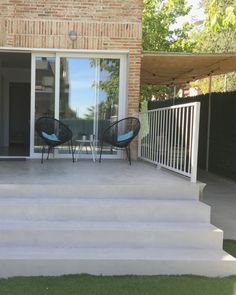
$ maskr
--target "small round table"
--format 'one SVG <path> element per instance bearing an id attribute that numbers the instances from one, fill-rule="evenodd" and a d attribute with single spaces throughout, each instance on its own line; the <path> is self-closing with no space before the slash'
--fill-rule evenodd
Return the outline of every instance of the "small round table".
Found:
<path id="1" fill-rule="evenodd" d="M 94 163 L 96 161 L 95 146 L 95 140 L 93 139 L 94 140 L 86 139 L 77 139 L 79 140 L 75 140 L 76 146 L 76 161 L 78 161 L 78 157 L 81 152 L 84 146 L 86 149 L 86 153 L 87 151 L 87 146 L 90 146 L 91 150 L 92 158 Z"/>

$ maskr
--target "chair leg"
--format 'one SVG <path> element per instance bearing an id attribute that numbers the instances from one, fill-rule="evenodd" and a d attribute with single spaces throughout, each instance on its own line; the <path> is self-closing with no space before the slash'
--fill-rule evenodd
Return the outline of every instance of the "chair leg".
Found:
<path id="1" fill-rule="evenodd" d="M 41 160 L 41 164 L 43 164 L 43 158 L 45 150 L 45 146 L 43 144 L 42 151 Z"/>
<path id="2" fill-rule="evenodd" d="M 101 159 L 103 147 L 103 142 L 102 140 L 101 145 L 100 152 L 99 163 L 101 163 Z"/>
<path id="3" fill-rule="evenodd" d="M 72 156 L 72 160 L 74 164 L 74 151 L 72 139 L 69 146 L 69 150 L 71 150 Z"/>
<path id="4" fill-rule="evenodd" d="M 47 160 L 49 160 L 49 156 L 51 149 L 51 147 L 48 147 L 48 151 Z"/>
<path id="5" fill-rule="evenodd" d="M 126 148 L 127 157 L 130 164 L 131 166 L 131 155 L 130 150 L 130 146 L 129 144 Z"/>

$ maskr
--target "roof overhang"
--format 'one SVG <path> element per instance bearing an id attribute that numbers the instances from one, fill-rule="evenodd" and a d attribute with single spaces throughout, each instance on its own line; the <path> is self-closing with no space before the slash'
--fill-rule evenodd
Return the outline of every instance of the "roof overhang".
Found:
<path id="1" fill-rule="evenodd" d="M 214 75 L 225 74 L 231 72 L 236 71 L 236 54 L 200 54 L 156 52 L 144 52 L 142 56 L 141 69 L 141 84 L 164 85 L 170 86 L 171 85 L 183 85 L 190 82 L 204 78 L 210 75 Z"/>

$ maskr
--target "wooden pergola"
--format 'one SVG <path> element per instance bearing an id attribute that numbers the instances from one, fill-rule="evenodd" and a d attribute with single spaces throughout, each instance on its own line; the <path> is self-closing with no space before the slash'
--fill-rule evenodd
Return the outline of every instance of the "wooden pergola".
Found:
<path id="1" fill-rule="evenodd" d="M 208 171 L 209 157 L 210 133 L 211 111 L 211 92 L 212 76 L 216 75 L 225 74 L 236 71 L 236 53 L 206 54 L 179 53 L 175 52 L 170 53 L 166 52 L 143 52 L 141 66 L 141 85 L 152 85 L 169 86 L 174 87 L 174 97 L 176 92 L 176 86 L 180 87 L 197 80 L 209 77 L 209 95 L 208 118 L 207 138 L 206 157 L 206 171 Z"/>
<path id="2" fill-rule="evenodd" d="M 195 81 L 210 76 L 229 73 L 230 72 L 236 71 L 236 53 L 226 54 L 200 54 L 157 52 L 144 52 L 142 56 L 141 69 L 141 84 L 175 86 L 173 85 L 179 86 L 184 85 L 192 81 Z"/>

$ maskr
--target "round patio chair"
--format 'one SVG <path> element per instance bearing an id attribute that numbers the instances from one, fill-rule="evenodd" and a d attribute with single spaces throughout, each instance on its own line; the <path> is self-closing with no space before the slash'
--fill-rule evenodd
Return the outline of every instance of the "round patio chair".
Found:
<path id="1" fill-rule="evenodd" d="M 99 162 L 101 162 L 101 159 L 103 150 L 103 146 L 104 142 L 105 142 L 119 149 L 125 149 L 130 164 L 131 166 L 131 161 L 130 144 L 135 137 L 137 136 L 140 129 L 140 122 L 138 118 L 132 117 L 129 117 L 122 119 L 113 123 L 109 127 L 104 130 L 101 139 L 101 145 Z"/>
<path id="2" fill-rule="evenodd" d="M 60 121 L 54 118 L 48 117 L 41 117 L 36 121 L 35 126 L 35 128 L 37 133 L 42 140 L 43 142 L 42 152 L 41 163 L 43 163 L 43 158 L 45 150 L 45 146 L 49 147 L 48 148 L 48 152 L 47 159 L 49 159 L 49 154 L 54 148 L 67 142 L 69 143 L 69 149 L 72 155 L 72 159 L 74 163 L 74 152 L 73 145 L 72 141 L 73 135 L 72 131 L 66 125 Z"/>

